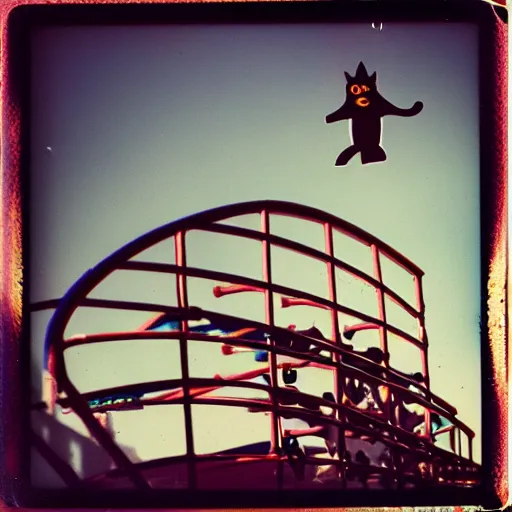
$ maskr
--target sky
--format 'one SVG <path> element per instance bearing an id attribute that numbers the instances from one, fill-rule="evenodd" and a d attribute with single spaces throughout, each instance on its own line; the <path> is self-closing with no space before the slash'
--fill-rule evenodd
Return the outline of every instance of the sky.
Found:
<path id="1" fill-rule="evenodd" d="M 481 456 L 479 299 L 480 293 L 478 75 L 476 27 L 464 24 L 385 24 L 381 32 L 367 24 L 366 25 L 182 26 L 44 29 L 33 36 L 32 153 L 31 302 L 60 297 L 87 270 L 124 244 L 160 225 L 209 208 L 245 201 L 268 199 L 285 200 L 318 208 L 351 222 L 386 242 L 423 269 L 431 390 L 456 407 L 461 420 L 476 432 L 474 455 L 477 462 Z M 325 116 L 340 107 L 345 97 L 344 70 L 353 75 L 360 60 L 370 73 L 376 71 L 380 94 L 399 107 L 408 108 L 419 100 L 425 109 L 414 118 L 385 117 L 381 142 L 388 155 L 387 162 L 362 166 L 358 155 L 345 167 L 334 167 L 337 155 L 350 144 L 349 122 L 325 125 Z M 177 345 L 160 341 L 94 345 L 70 350 L 66 357 L 69 374 L 81 391 L 175 376 L 180 372 Z M 181 407 L 170 406 L 116 414 L 114 420 L 118 442 L 133 449 L 142 461 L 184 451 Z M 206 452 L 265 438 L 269 419 L 240 410 L 212 414 L 209 406 L 194 406 L 196 450 Z M 261 250 L 256 242 L 219 239 L 218 235 L 195 232 L 187 236 L 188 264 L 261 278 Z M 174 277 L 117 272 L 93 292 L 92 296 L 174 304 Z M 326 297 L 326 272 L 322 265 L 275 248 L 272 253 L 274 278 L 283 284 Z M 263 321 L 263 297 L 255 293 L 214 299 L 211 282 L 189 279 L 190 302 L 209 309 Z M 255 367 L 250 355 L 221 356 L 219 347 L 190 343 L 191 372 L 199 376 L 236 373 Z M 149 315 L 95 310 L 77 313 L 67 328 L 66 335 L 139 327 Z M 375 294 L 340 271 L 337 275 L 341 303 L 376 315 Z M 322 248 L 322 228 L 279 217 L 271 222 L 274 233 Z M 313 324 L 329 334 L 326 312 L 304 308 L 277 309 L 277 322 L 308 329 Z M 52 312 L 33 313 L 32 349 L 34 398 L 39 400 L 44 330 Z M 340 234 L 335 241 L 336 254 L 362 270 L 370 270 L 370 252 Z M 390 341 L 392 364 L 405 371 L 419 371 L 419 353 L 396 339 Z M 414 292 L 410 277 L 384 260 L 384 282 L 411 301 Z M 331 377 L 311 369 L 300 373 L 300 390 L 322 392 Z M 172 263 L 174 246 L 169 240 L 139 258 Z M 374 332 L 354 337 L 357 350 L 378 343 Z M 416 327 L 389 306 L 390 320 L 407 331 Z M 74 431 L 86 433 L 76 417 L 58 417 Z M 236 422 L 241 427 L 228 438 L 210 434 L 223 431 Z M 237 224 L 259 229 L 258 219 L 250 216 Z M 40 470 L 35 480 L 44 485 L 45 477 Z M 72 460 L 80 467 L 77 447 Z M 342 325 L 356 320 L 341 317 Z"/>

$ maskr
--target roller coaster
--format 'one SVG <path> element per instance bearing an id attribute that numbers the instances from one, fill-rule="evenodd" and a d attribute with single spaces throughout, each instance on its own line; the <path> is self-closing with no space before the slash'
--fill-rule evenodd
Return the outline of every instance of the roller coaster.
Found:
<path id="1" fill-rule="evenodd" d="M 44 341 L 43 401 L 32 405 L 40 414 L 53 416 L 57 408 L 79 417 L 91 437 L 111 458 L 114 468 L 81 480 L 67 460 L 62 460 L 40 436 L 33 434 L 33 446 L 67 485 L 98 489 L 138 488 L 239 489 L 396 489 L 476 486 L 480 481 L 480 466 L 473 461 L 473 431 L 457 418 L 457 409 L 431 392 L 428 359 L 428 342 L 422 286 L 423 271 L 392 247 L 356 226 L 323 211 L 301 205 L 278 201 L 258 201 L 229 205 L 191 215 L 158 228 L 125 245 L 85 273 L 62 298 L 31 304 L 31 311 L 53 310 Z M 133 384 L 83 393 L 78 390 L 66 365 L 65 352 L 71 348 L 92 344 L 115 343 L 127 340 L 166 340 L 179 346 L 180 378 Z M 179 404 L 184 409 L 185 454 L 140 462 L 132 462 L 117 442 L 108 421 L 111 414 Z M 192 408 L 196 404 L 245 410 L 249 418 L 268 417 L 270 428 L 257 442 L 213 453 L 196 454 Z M 192 231 L 252 240 L 261 246 L 263 279 L 188 266 L 187 238 Z M 119 270 L 174 275 L 176 280 L 176 305 L 90 298 L 91 292 L 109 276 Z M 325 264 L 328 298 L 280 284 L 273 274 L 272 250 L 275 246 Z M 134 330 L 65 336 L 71 317 L 81 308 L 152 313 L 151 319 Z M 265 322 L 212 311 L 189 301 L 188 282 L 191 278 L 212 281 L 211 292 L 219 302 L 226 296 L 252 294 L 263 298 Z M 244 353 L 255 360 L 254 370 L 199 378 L 190 374 L 189 342 L 215 344 L 221 356 L 234 361 Z M 336 273 L 339 269 L 373 290 L 379 315 L 373 316 L 339 303 Z M 271 226 L 275 216 L 298 219 L 304 223 L 313 223 L 323 230 L 324 247 L 323 251 L 273 233 Z M 330 317 L 330 333 L 315 326 L 306 329 L 277 325 L 275 318 L 278 306 L 299 311 L 311 308 L 325 311 Z M 411 375 L 394 368 L 388 341 L 390 336 L 415 347 L 421 356 L 422 371 Z M 367 273 L 342 259 L 335 250 L 335 235 L 345 236 L 369 250 L 374 272 Z M 412 304 L 383 282 L 382 257 L 411 275 L 416 301 Z M 300 373 L 312 368 L 332 376 L 333 386 L 317 396 L 299 390 Z M 168 239 L 175 243 L 174 263 L 144 261 L 136 256 Z M 417 326 L 416 336 L 390 323 L 385 309 L 388 300 L 412 318 Z M 357 351 L 357 338 L 365 331 L 378 333 L 379 346 Z M 250 229 L 229 222 L 246 215 L 259 216 L 260 230 Z M 229 390 L 251 393 L 251 398 L 230 396 Z M 342 314 L 358 320 L 350 324 L 341 324 Z M 449 440 L 449 448 L 440 447 L 438 441 L 443 436 Z M 225 436 L 226 432 L 209 432 L 209 436 Z"/>

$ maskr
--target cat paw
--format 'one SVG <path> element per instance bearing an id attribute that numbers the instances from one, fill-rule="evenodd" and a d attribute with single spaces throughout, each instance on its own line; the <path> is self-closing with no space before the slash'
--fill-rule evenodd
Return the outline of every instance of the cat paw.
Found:
<path id="1" fill-rule="evenodd" d="M 415 113 L 415 115 L 419 114 L 423 109 L 424 105 L 423 102 L 419 101 L 418 101 L 413 105 L 413 109 Z"/>

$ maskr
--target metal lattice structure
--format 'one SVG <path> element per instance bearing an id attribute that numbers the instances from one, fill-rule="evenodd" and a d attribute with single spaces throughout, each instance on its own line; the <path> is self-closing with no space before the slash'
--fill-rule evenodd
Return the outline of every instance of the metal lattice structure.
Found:
<path id="1" fill-rule="evenodd" d="M 34 304 L 32 310 L 55 309 L 47 330 L 46 341 L 45 404 L 35 405 L 51 414 L 57 405 L 70 409 L 78 415 L 96 441 L 112 457 L 117 469 L 88 480 L 85 485 L 101 488 L 129 485 L 142 489 L 154 487 L 154 479 L 179 473 L 189 489 L 220 486 L 242 489 L 249 470 L 253 486 L 283 490 L 290 486 L 289 467 L 294 469 L 295 486 L 323 485 L 297 476 L 296 468 L 330 466 L 336 475 L 329 485 L 344 488 L 354 480 L 379 482 L 381 487 L 396 488 L 421 485 L 473 486 L 479 482 L 479 466 L 473 462 L 472 445 L 475 433 L 458 419 L 456 409 L 431 392 L 428 359 L 429 342 L 425 325 L 425 307 L 422 288 L 423 271 L 393 248 L 358 227 L 322 211 L 291 203 L 272 201 L 259 201 L 226 206 L 196 214 L 161 227 L 124 246 L 84 274 L 61 299 Z M 77 390 L 66 368 L 64 354 L 69 348 L 92 343 L 104 343 L 128 339 L 163 339 L 179 344 L 182 378 L 100 390 L 83 394 Z M 166 405 L 183 404 L 185 424 L 186 455 L 136 464 L 131 462 L 99 419 L 109 411 Z M 244 408 L 270 415 L 269 449 L 260 453 L 229 452 L 204 455 L 195 454 L 192 403 Z M 261 245 L 263 280 L 187 266 L 187 236 L 192 230 L 258 241 Z M 176 278 L 177 306 L 88 298 L 91 291 L 116 270 L 173 274 Z M 240 374 L 202 378 L 190 377 L 188 343 L 192 342 L 217 343 L 228 353 L 251 350 L 268 353 L 268 366 Z M 271 250 L 275 246 L 321 261 L 327 267 L 328 299 L 282 285 L 273 279 Z M 211 287 L 217 299 L 230 294 L 250 293 L 263 294 L 265 302 L 265 323 L 205 310 L 198 304 L 189 304 L 187 282 L 188 278 L 199 278 L 227 284 Z M 70 319 L 79 307 L 151 312 L 159 315 L 156 319 L 134 331 L 102 333 L 65 338 L 64 333 Z M 274 308 L 277 295 L 283 307 L 311 307 L 328 311 L 331 319 L 330 334 L 324 338 L 276 325 Z M 297 389 L 279 384 L 279 373 L 298 371 L 306 367 L 313 367 L 334 373 L 334 401 L 304 393 Z M 336 270 L 341 270 L 374 289 L 378 306 L 378 315 L 374 317 L 339 303 Z M 322 251 L 271 232 L 273 216 L 288 216 L 323 226 L 325 247 Z M 393 368 L 388 342 L 390 334 L 420 350 L 422 366 L 421 382 Z M 337 256 L 334 249 L 335 232 L 347 236 L 371 250 L 374 273 L 365 273 Z M 415 289 L 415 303 L 411 304 L 384 283 L 381 265 L 383 256 L 411 275 Z M 347 447 L 348 440 L 384 444 L 389 450 L 389 463 L 378 466 L 354 458 Z M 362 330 L 379 331 L 382 360 L 377 362 L 345 343 Z M 326 436 L 327 429 L 335 451 L 330 457 L 319 458 L 305 450 L 289 449 L 304 435 Z M 34 446 L 56 470 L 69 486 L 84 485 L 65 461 L 60 460 L 42 440 L 34 436 Z M 174 239 L 175 264 L 133 260 L 139 253 L 167 239 Z M 383 396 L 379 407 L 363 410 L 356 405 L 349 389 L 355 378 Z M 414 336 L 388 322 L 385 300 L 390 300 L 416 321 L 418 334 Z M 402 424 L 400 413 L 405 404 L 413 403 L 423 409 L 423 431 L 412 431 Z M 266 400 L 211 396 L 212 392 L 225 387 L 255 389 L 267 395 Z M 212 324 L 244 326 L 242 330 L 234 328 L 227 336 L 194 331 L 190 322 L 207 318 Z M 261 229 L 255 230 L 225 223 L 231 219 L 250 214 L 260 215 Z M 302 419 L 310 424 L 310 430 L 296 431 L 283 430 L 280 424 L 282 417 Z M 153 330 L 156 321 L 167 316 L 178 321 L 177 328 L 166 331 Z M 434 440 L 442 433 L 450 433 L 453 452 L 437 447 Z M 135 397 L 129 402 L 115 399 L 102 405 L 99 398 L 121 395 Z M 359 319 L 357 324 L 340 326 L 340 313 Z M 433 415 L 447 419 L 447 426 L 433 431 Z M 270 375 L 266 385 L 250 381 L 265 374 Z M 467 443 L 467 456 L 463 457 L 463 437 Z M 280 363 L 282 357 L 293 358 L 295 362 Z M 314 348 L 300 351 L 293 348 L 300 345 Z M 320 412 L 322 407 L 333 411 L 331 415 Z M 160 392 L 149 398 L 144 395 Z"/>

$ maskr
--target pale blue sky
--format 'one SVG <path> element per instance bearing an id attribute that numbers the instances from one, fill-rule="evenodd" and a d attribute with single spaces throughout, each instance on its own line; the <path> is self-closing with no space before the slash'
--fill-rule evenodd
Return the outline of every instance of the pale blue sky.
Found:
<path id="1" fill-rule="evenodd" d="M 385 25 L 381 33 L 366 25 L 324 25 L 211 27 L 65 28 L 41 31 L 33 41 L 32 191 L 31 300 L 36 301 L 61 296 L 82 273 L 119 247 L 151 229 L 197 211 L 240 201 L 275 199 L 291 201 L 322 209 L 357 225 L 393 246 L 423 269 L 432 390 L 459 409 L 459 417 L 477 432 L 474 454 L 480 460 L 479 231 L 479 178 L 477 28 L 463 24 Z M 413 118 L 384 118 L 382 143 L 389 157 L 385 163 L 362 167 L 358 155 L 344 168 L 334 168 L 335 158 L 350 142 L 347 122 L 325 125 L 324 118 L 344 102 L 345 87 L 343 70 L 353 74 L 361 59 L 371 74 L 376 69 L 380 93 L 399 107 L 408 108 L 416 101 L 424 102 L 424 112 Z M 85 389 L 132 379 L 167 378 L 177 348 L 156 343 L 154 347 L 126 344 L 79 349 L 80 357 L 69 356 L 71 376 Z M 209 238 L 191 235 L 189 263 L 234 272 L 259 271 L 260 253 L 257 244 L 212 246 Z M 168 300 L 173 279 L 157 276 L 130 278 L 115 276 L 103 291 L 112 298 L 142 299 L 160 302 Z M 250 317 L 262 313 L 262 298 L 257 296 L 213 299 L 211 285 L 190 284 L 196 304 Z M 177 447 L 176 435 L 143 441 L 133 413 L 124 413 L 118 425 L 123 444 L 135 445 L 144 459 Z M 322 271 L 276 254 L 276 274 L 285 284 L 323 293 Z M 195 349 L 197 370 L 212 376 L 211 364 L 230 374 L 250 364 L 250 358 L 212 358 L 211 350 Z M 76 319 L 69 334 L 91 329 L 126 327 L 127 316 L 95 312 Z M 274 225 L 277 232 L 315 245 L 322 234 L 284 221 Z M 282 322 L 326 326 L 322 312 L 304 312 L 292 309 L 280 312 Z M 47 313 L 34 314 L 34 347 L 41 347 Z M 417 355 L 400 351 L 395 361 L 405 369 L 416 370 Z M 384 278 L 407 296 L 406 281 L 384 267 Z M 342 257 L 365 267 L 357 248 L 347 249 Z M 160 421 L 170 412 L 146 411 L 168 435 L 170 429 Z M 247 430 L 263 420 L 237 411 Z M 359 286 L 346 300 L 357 300 L 365 294 Z M 173 251 L 170 245 L 156 252 L 160 260 Z M 130 314 L 128 319 L 138 325 L 147 317 Z M 133 358 L 139 363 L 144 354 L 144 366 L 133 367 Z M 362 307 L 371 307 L 370 299 L 362 299 Z M 32 355 L 39 366 L 39 348 Z M 339 276 L 347 291 L 348 279 Z"/>

